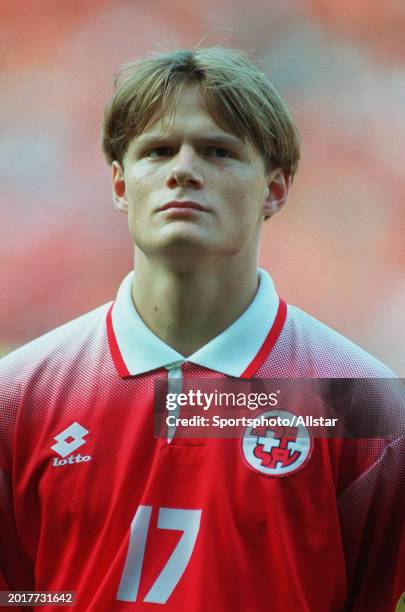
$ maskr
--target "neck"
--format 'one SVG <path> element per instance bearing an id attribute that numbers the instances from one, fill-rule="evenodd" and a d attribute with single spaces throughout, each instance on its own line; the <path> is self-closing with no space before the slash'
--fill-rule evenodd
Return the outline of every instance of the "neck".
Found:
<path id="1" fill-rule="evenodd" d="M 242 315 L 254 298 L 258 286 L 256 261 L 248 257 L 246 261 L 236 257 L 234 261 L 210 261 L 180 270 L 170 266 L 167 261 L 149 259 L 137 250 L 136 257 L 136 265 L 132 293 L 135 306 L 139 314 L 150 330 L 164 342 L 186 357 L 192 354 L 219 334 Z"/>

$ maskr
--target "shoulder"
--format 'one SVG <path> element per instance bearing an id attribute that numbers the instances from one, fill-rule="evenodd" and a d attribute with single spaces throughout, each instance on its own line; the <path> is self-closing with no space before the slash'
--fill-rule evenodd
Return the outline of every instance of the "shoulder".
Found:
<path id="1" fill-rule="evenodd" d="M 50 331 L 38 338 L 33 340 L 8 354 L 0 360 L 0 385 L 11 386 L 15 389 L 35 375 L 48 369 L 56 371 L 56 367 L 62 368 L 78 359 L 81 359 L 93 351 L 96 345 L 101 342 L 106 335 L 105 326 L 106 314 L 111 303 L 107 303 L 85 314 Z"/>
<path id="2" fill-rule="evenodd" d="M 10 472 L 16 428 L 22 414 L 25 414 L 24 421 L 32 429 L 36 421 L 47 419 L 56 405 L 64 405 L 57 399 L 65 397 L 68 391 L 79 386 L 83 389 L 90 379 L 96 380 L 103 360 L 108 359 L 106 321 L 109 304 L 106 304 L 59 327 L 28 343 L 0 359 L 0 468 Z"/>
<path id="3" fill-rule="evenodd" d="M 301 376 L 359 378 L 363 377 L 384 378 L 396 378 L 395 373 L 384 364 L 347 338 L 307 313 L 293 305 L 288 305 L 285 324 L 276 347 L 276 357 L 284 354 L 284 358 L 297 370 L 296 374 Z"/>

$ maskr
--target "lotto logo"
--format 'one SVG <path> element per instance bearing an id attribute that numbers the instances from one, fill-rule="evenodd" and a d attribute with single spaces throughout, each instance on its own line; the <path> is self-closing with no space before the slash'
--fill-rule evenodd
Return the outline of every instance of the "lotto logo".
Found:
<path id="1" fill-rule="evenodd" d="M 62 466 L 68 464 L 72 464 L 77 463 L 86 462 L 91 460 L 91 456 L 87 455 L 83 456 L 79 453 L 78 455 L 72 455 L 67 459 L 60 459 L 54 458 L 52 463 L 53 467 L 57 467 Z"/>
<path id="2" fill-rule="evenodd" d="M 50 448 L 63 457 L 63 458 L 70 454 L 87 442 L 82 438 L 90 432 L 76 422 L 75 422 L 56 436 L 54 438 L 58 442 Z"/>

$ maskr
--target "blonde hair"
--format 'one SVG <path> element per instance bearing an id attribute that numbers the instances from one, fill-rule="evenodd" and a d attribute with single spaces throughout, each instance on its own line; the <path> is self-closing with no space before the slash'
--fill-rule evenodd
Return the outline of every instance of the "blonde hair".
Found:
<path id="1" fill-rule="evenodd" d="M 242 52 L 227 47 L 214 47 L 191 50 L 182 49 L 172 52 L 152 55 L 142 59 L 132 61 L 122 66 L 115 79 L 115 91 L 105 110 L 102 134 L 102 148 L 109 164 L 116 160 L 122 164 L 130 141 L 168 113 L 174 114 L 177 98 L 185 84 L 199 83 L 208 112 L 222 128 L 255 145 L 263 156 L 266 166 L 285 170 L 293 177 L 296 171 L 300 155 L 299 133 L 286 104 L 261 70 Z"/>

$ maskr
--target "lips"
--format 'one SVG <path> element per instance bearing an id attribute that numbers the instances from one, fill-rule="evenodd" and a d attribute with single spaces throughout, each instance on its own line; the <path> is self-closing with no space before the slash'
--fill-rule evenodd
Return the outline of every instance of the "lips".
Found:
<path id="1" fill-rule="evenodd" d="M 204 211 L 208 210 L 201 205 L 195 202 L 191 201 L 170 201 L 158 209 L 158 213 L 159 212 L 171 209 L 191 209 Z"/>

